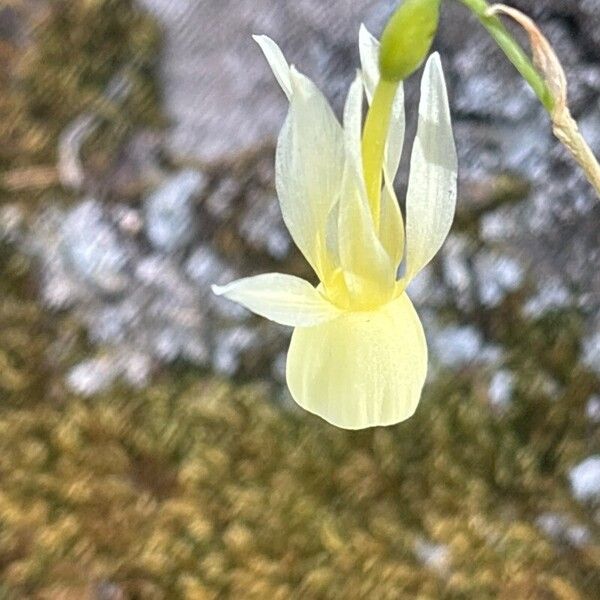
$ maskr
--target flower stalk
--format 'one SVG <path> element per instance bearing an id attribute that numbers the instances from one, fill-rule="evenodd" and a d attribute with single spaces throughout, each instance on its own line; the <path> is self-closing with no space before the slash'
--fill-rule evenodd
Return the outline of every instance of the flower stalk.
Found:
<path id="1" fill-rule="evenodd" d="M 399 83 L 394 81 L 380 80 L 375 90 L 372 103 L 366 117 L 362 140 L 362 153 L 365 184 L 370 207 L 376 229 L 379 229 L 383 162 L 384 162 L 385 144 L 390 123 L 392 107 Z"/>
<path id="2" fill-rule="evenodd" d="M 472 11 L 486 29 L 521 75 L 529 84 L 546 110 L 550 112 L 554 106 L 554 100 L 544 80 L 535 67 L 530 59 L 512 35 L 503 24 L 498 16 L 490 12 L 490 6 L 486 0 L 459 0 Z"/>
<path id="3" fill-rule="evenodd" d="M 392 15 L 381 36 L 381 47 L 378 58 L 378 64 L 381 77 L 376 87 L 366 119 L 362 139 L 362 153 L 364 177 L 369 204 L 376 229 L 379 230 L 381 206 L 381 193 L 386 142 L 394 102 L 399 84 L 417 70 L 423 63 L 429 52 L 438 26 L 439 18 L 440 0 L 404 0 Z"/>

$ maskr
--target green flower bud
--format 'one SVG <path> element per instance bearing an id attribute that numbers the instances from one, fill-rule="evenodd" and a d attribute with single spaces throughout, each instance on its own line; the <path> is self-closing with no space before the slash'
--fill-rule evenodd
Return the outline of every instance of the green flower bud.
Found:
<path id="1" fill-rule="evenodd" d="M 393 81 L 401 81 L 411 75 L 423 62 L 429 51 L 438 26 L 440 5 L 441 0 L 405 0 L 388 21 L 381 38 L 381 45 L 379 59 L 381 76 L 384 80 Z"/>

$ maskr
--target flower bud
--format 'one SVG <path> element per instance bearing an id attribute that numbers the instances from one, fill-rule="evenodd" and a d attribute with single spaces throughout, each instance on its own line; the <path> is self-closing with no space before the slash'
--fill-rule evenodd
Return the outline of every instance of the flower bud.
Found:
<path id="1" fill-rule="evenodd" d="M 379 61 L 381 77 L 385 80 L 392 81 L 401 81 L 408 77 L 422 64 L 428 53 L 438 26 L 440 4 L 441 0 L 404 0 L 390 19 L 382 34 Z"/>

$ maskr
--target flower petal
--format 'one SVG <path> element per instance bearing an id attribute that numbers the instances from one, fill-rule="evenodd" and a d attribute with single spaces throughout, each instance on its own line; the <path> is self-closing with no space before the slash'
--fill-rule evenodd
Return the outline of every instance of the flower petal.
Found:
<path id="1" fill-rule="evenodd" d="M 277 80 L 287 97 L 291 100 L 292 92 L 292 86 L 290 76 L 290 68 L 280 48 L 272 39 L 265 35 L 252 35 L 253 39 L 257 42 L 264 54 Z"/>
<path id="2" fill-rule="evenodd" d="M 276 152 L 276 185 L 284 221 L 294 241 L 322 281 L 326 281 L 335 266 L 326 250 L 325 236 L 329 212 L 339 198 L 345 159 L 343 131 L 326 100 L 312 82 L 292 68 L 290 72 L 292 91 L 290 110 L 279 137 Z"/>
<path id="3" fill-rule="evenodd" d="M 259 275 L 238 280 L 224 286 L 212 285 L 212 290 L 216 295 L 223 296 L 242 305 L 257 314 L 283 325 L 298 327 L 308 327 L 318 325 L 338 317 L 342 312 L 324 298 L 319 291 L 306 281 L 300 278 L 276 273 Z"/>
<path id="4" fill-rule="evenodd" d="M 359 50 L 361 66 L 364 76 L 364 81 L 365 89 L 369 103 L 371 102 L 375 89 L 380 79 L 379 64 L 379 43 L 373 35 L 369 32 L 364 24 L 361 24 L 359 31 Z"/>
<path id="5" fill-rule="evenodd" d="M 395 192 L 393 187 L 384 171 L 384 185 L 381 196 L 380 215 L 379 238 L 384 248 L 388 255 L 395 270 L 397 270 L 402 258 L 404 250 L 404 230 L 403 219 Z"/>
<path id="6" fill-rule="evenodd" d="M 408 281 L 430 261 L 442 245 L 449 231 L 455 211 L 456 199 L 457 158 L 452 131 L 447 93 L 439 54 L 435 53 L 430 57 L 425 68 L 421 85 L 421 95 L 418 128 L 411 158 L 410 174 L 407 195 L 407 260 L 406 281 Z"/>
<path id="7" fill-rule="evenodd" d="M 357 71 L 356 77 L 350 87 L 345 104 L 343 113 L 344 139 L 346 152 L 347 164 L 354 172 L 355 182 L 359 187 L 359 191 L 366 201 L 366 188 L 364 183 L 364 179 L 362 155 L 362 129 L 363 107 L 363 81 L 361 72 Z"/>
<path id="8" fill-rule="evenodd" d="M 397 89 L 393 104 L 385 151 L 384 166 L 384 170 L 392 186 L 399 167 L 403 147 L 405 132 L 405 115 L 403 86 L 401 82 Z"/>
<path id="9" fill-rule="evenodd" d="M 407 295 L 403 294 L 377 311 L 345 313 L 339 318 L 314 327 L 297 329 L 293 333 L 287 361 L 287 380 L 292 396 L 299 405 L 336 426 L 348 429 L 360 429 L 373 426 L 394 424 L 409 418 L 414 412 L 419 401 L 427 370 L 427 346 L 421 323 Z"/>

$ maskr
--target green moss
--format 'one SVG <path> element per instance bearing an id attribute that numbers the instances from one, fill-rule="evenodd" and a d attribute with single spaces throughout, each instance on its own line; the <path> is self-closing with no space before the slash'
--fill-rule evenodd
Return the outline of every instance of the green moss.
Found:
<path id="1" fill-rule="evenodd" d="M 73 396 L 41 398 L 30 390 L 15 393 L 0 408 L 0 576 L 8 597 L 54 598 L 63 597 L 92 598 L 107 586 L 128 598 L 457 598 L 592 598 L 600 583 L 597 545 L 578 550 L 552 543 L 531 523 L 542 511 L 557 511 L 593 529 L 595 524 L 571 500 L 563 470 L 590 450 L 581 443 L 585 413 L 575 374 L 564 385 L 563 397 L 558 401 L 527 389 L 528 369 L 522 370 L 512 409 L 504 416 L 493 416 L 487 404 L 484 371 L 442 376 L 430 387 L 415 417 L 397 427 L 359 432 L 340 431 L 307 414 L 289 415 L 271 405 L 269 388 L 259 385 L 234 386 L 213 378 L 199 378 L 193 373 L 163 376 L 146 392 L 117 391 L 87 401 Z M 449 561 L 440 571 L 423 566 L 415 556 L 415 544 L 421 537 L 449 547 Z M 536 348 L 551 349 L 552 339 Z"/>
<path id="2" fill-rule="evenodd" d="M 9 173 L 16 169 L 28 167 L 53 167 L 56 163 L 58 136 L 72 120 L 83 113 L 94 111 L 107 118 L 106 124 L 86 146 L 87 152 L 108 155 L 131 127 L 142 125 L 158 126 L 162 123 L 153 71 L 159 48 L 159 35 L 154 22 L 135 8 L 132 0 L 89 0 L 81 1 L 57 0 L 49 4 L 35 20 L 22 18 L 24 28 L 30 30 L 31 41 L 22 48 L 13 48 L 0 73 L 3 93 L 0 106 L 0 172 Z M 131 93 L 123 102 L 107 102 L 105 96 L 106 88 L 116 74 L 125 70 L 131 86 Z M 9 185 L 0 190 L 5 195 Z"/>
<path id="3" fill-rule="evenodd" d="M 50 338 L 44 334 L 43 317 L 39 307 L 32 299 L 27 299 L 29 267 L 29 261 L 21 255 L 8 253 L 7 248 L 0 243 L 0 396 L 3 400 L 20 398 L 25 391 L 35 386 L 43 375 L 41 366 L 42 356 Z"/>
<path id="4" fill-rule="evenodd" d="M 265 388 L 250 386 L 238 389 L 216 380 L 198 380 L 191 376 L 179 382 L 165 376 L 148 394 L 117 393 L 88 402 L 72 397 L 59 406 L 4 408 L 0 416 L 0 569 L 8 590 L 24 597 L 43 597 L 56 587 L 77 591 L 110 580 L 130 598 L 266 597 L 353 598 L 379 597 L 503 598 L 512 589 L 530 589 L 533 597 L 592 597 L 597 584 L 593 549 L 582 553 L 554 546 L 531 525 L 531 514 L 551 508 L 572 513 L 561 478 L 540 472 L 534 447 L 507 433 L 477 396 L 475 382 L 466 378 L 447 396 L 448 382 L 440 382 L 414 420 L 394 428 L 356 433 L 340 432 L 311 417 L 286 417 L 270 406 Z M 450 548 L 451 558 L 445 576 L 423 567 L 413 555 L 414 540 L 423 535 Z M 554 588 L 574 590 L 572 596 L 555 594 Z"/>

